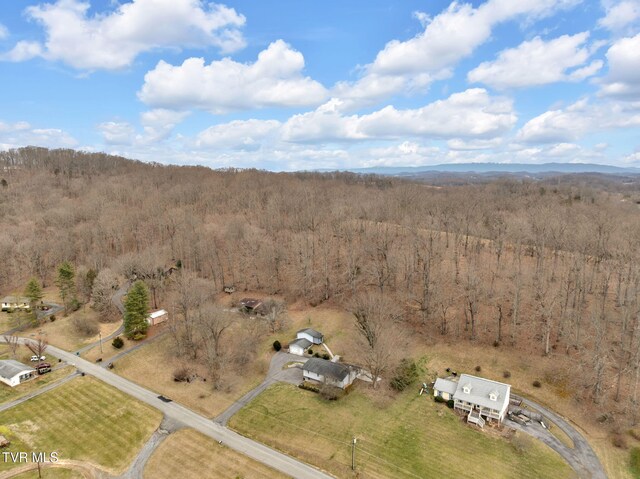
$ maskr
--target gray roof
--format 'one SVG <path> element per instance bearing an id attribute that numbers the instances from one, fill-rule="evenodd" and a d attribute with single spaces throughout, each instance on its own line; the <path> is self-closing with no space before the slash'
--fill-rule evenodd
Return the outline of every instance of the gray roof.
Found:
<path id="1" fill-rule="evenodd" d="M 309 328 L 305 328 L 297 332 L 297 334 L 305 333 L 316 339 L 323 339 L 323 334 L 313 329 Z"/>
<path id="2" fill-rule="evenodd" d="M 491 409 L 501 410 L 503 406 L 509 399 L 510 389 L 510 385 L 470 375 L 462 374 L 459 380 L 458 386 L 454 395 L 454 399 L 465 401 Z M 496 401 L 491 400 L 489 396 L 492 392 L 498 396 Z M 469 387 L 470 391 L 468 394 L 464 392 L 464 387 Z"/>
<path id="3" fill-rule="evenodd" d="M 295 340 L 294 340 L 289 343 L 289 346 L 296 345 L 306 350 L 308 348 L 313 345 L 308 339 L 304 338 L 299 338 Z"/>
<path id="4" fill-rule="evenodd" d="M 0 301 L 3 303 L 29 303 L 29 299 L 25 297 L 19 296 L 7 296 L 1 299 Z"/>
<path id="5" fill-rule="evenodd" d="M 450 380 L 441 378 L 437 378 L 434 385 L 435 390 L 448 393 L 452 395 L 454 394 L 458 386 L 457 382 Z"/>
<path id="6" fill-rule="evenodd" d="M 336 380 L 341 381 L 348 376 L 350 370 L 349 366 L 332 362 L 328 360 L 317 358 L 310 358 L 303 366 L 303 371 L 307 371 L 324 376 L 328 376 Z"/>
<path id="7" fill-rule="evenodd" d="M 12 378 L 18 374 L 28 372 L 33 372 L 36 370 L 31 367 L 17 361 L 13 360 L 0 360 L 0 376 L 8 379 Z"/>

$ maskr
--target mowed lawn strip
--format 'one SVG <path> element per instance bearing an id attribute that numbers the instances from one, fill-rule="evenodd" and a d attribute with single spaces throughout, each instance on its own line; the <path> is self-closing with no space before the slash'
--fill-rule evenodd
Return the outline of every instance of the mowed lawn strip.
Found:
<path id="1" fill-rule="evenodd" d="M 5 451 L 17 451 L 58 452 L 59 459 L 73 459 L 88 462 L 118 474 L 123 471 L 134 458 L 140 449 L 159 425 L 162 418 L 161 413 L 105 384 L 88 376 L 74 379 L 63 385 L 4 412 L 0 413 L 0 425 L 12 443 Z M 13 464 L 0 461 L 0 471 L 12 468 Z"/>
<path id="2" fill-rule="evenodd" d="M 211 439 L 192 429 L 182 429 L 172 434 L 160 444 L 149 460 L 144 471 L 144 479 L 206 478 L 222 478 L 237 479 L 241 478 L 262 479 L 283 479 L 289 477 L 215 442 Z"/>
<path id="3" fill-rule="evenodd" d="M 83 479 L 85 476 L 81 473 L 74 470 L 55 467 L 41 467 L 41 479 Z M 37 469 L 12 476 L 12 479 L 39 479 L 39 474 Z"/>
<path id="4" fill-rule="evenodd" d="M 384 406 L 378 406 L 363 392 L 356 390 L 338 401 L 328 402 L 313 393 L 285 384 L 276 384 L 263 393 L 231 419 L 230 426 L 239 432 L 324 469 L 339 477 L 351 477 L 351 439 L 357 436 L 356 463 L 361 478 L 422 478 L 441 477 L 444 470 L 448 476 L 466 478 L 490 477 L 495 478 L 575 478 L 575 474 L 559 455 L 546 446 L 527 437 L 523 437 L 524 451 L 518 452 L 511 442 L 492 431 L 481 431 L 468 426 L 445 405 L 435 403 L 431 397 L 418 395 L 415 391 L 403 393 Z"/>
<path id="5" fill-rule="evenodd" d="M 68 366 L 34 378 L 18 385 L 14 387 L 10 387 L 4 384 L 0 384 L 0 405 L 20 398 L 32 392 L 33 392 L 50 383 L 63 378 L 71 374 L 75 371 L 75 368 Z"/>

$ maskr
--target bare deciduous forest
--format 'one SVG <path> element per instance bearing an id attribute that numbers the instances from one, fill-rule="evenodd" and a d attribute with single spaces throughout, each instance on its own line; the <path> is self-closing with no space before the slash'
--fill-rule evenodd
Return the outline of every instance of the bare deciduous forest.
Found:
<path id="1" fill-rule="evenodd" d="M 93 296 L 97 303 L 104 294 L 99 285 L 113 285 L 113 271 L 127 276 L 132 270 L 145 277 L 154 299 L 167 294 L 168 284 L 154 273 L 176 263 L 188 274 L 172 286 L 184 305 L 183 317 L 188 317 L 190 304 L 212 309 L 189 285 L 204 281 L 204 287 L 220 293 L 225 285 L 316 305 L 326 302 L 362 310 L 386 302 L 394 305 L 381 314 L 426 344 L 475 342 L 490 348 L 512 348 L 534 358 L 544 355 L 558 356 L 568 393 L 602 417 L 614 417 L 617 424 L 636 424 L 640 391 L 640 218 L 638 186 L 576 178 L 535 181 L 512 179 L 449 186 L 345 173 L 271 173 L 253 170 L 226 170 L 146 164 L 112 156 L 35 148 L 0 152 L 0 293 L 21 290 L 30 277 L 37 277 L 46 287 L 54 281 L 57 265 L 64 261 L 99 272 Z M 221 334 L 229 326 L 223 315 L 217 323 L 197 322 L 207 330 L 204 354 L 214 372 Z"/>

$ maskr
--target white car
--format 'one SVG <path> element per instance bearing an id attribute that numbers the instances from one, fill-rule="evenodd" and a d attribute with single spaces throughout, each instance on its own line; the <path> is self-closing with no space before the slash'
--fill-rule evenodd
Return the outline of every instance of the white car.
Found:
<path id="1" fill-rule="evenodd" d="M 38 357 L 37 355 L 33 355 L 30 360 L 33 362 L 43 361 L 47 358 L 44 356 L 42 356 Z"/>

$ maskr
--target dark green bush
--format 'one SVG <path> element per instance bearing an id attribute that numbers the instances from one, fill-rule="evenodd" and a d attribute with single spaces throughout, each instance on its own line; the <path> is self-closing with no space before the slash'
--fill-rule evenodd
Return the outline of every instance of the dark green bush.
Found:
<path id="1" fill-rule="evenodd" d="M 540 388 L 542 384 L 541 383 L 539 380 L 534 380 L 532 384 L 534 388 Z"/>
<path id="2" fill-rule="evenodd" d="M 447 402 L 447 406 L 451 409 L 453 409 L 455 404 L 453 399 L 449 399 Z"/>
<path id="3" fill-rule="evenodd" d="M 327 353 L 323 353 L 322 356 L 322 358 L 326 360 L 330 360 L 331 358 L 329 354 Z"/>
<path id="4" fill-rule="evenodd" d="M 640 447 L 633 447 L 630 452 L 630 468 L 632 472 L 636 478 L 640 478 Z"/>
<path id="5" fill-rule="evenodd" d="M 441 403 L 445 403 L 446 401 L 445 399 L 440 396 L 435 396 L 434 398 L 435 402 Z"/>
<path id="6" fill-rule="evenodd" d="M 273 349 L 277 352 L 281 350 L 282 348 L 282 347 L 281 343 L 277 340 L 276 339 L 273 343 Z"/>
<path id="7" fill-rule="evenodd" d="M 112 342 L 112 346 L 117 349 L 121 349 L 124 345 L 124 342 L 122 338 L 118 336 L 114 338 Z"/>
<path id="8" fill-rule="evenodd" d="M 419 374 L 417 365 L 414 361 L 407 359 L 403 359 L 395 371 L 395 373 L 390 382 L 390 386 L 397 391 L 402 391 L 404 390 L 417 380 Z"/>

